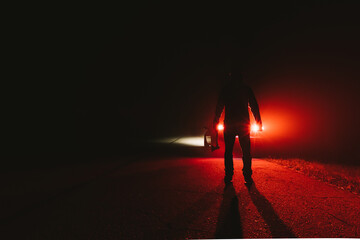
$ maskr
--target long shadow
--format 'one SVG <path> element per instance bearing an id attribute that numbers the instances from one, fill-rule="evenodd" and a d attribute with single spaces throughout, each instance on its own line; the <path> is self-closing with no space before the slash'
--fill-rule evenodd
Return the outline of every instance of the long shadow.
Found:
<path id="1" fill-rule="evenodd" d="M 271 204 L 257 189 L 254 182 L 253 182 L 252 186 L 248 187 L 248 190 L 251 198 L 254 204 L 265 221 L 269 227 L 271 233 L 273 238 L 296 238 L 295 234 L 292 231 L 279 217 L 273 208 Z"/>
<path id="2" fill-rule="evenodd" d="M 242 238 L 243 234 L 241 220 L 239 210 L 239 202 L 234 188 L 232 184 L 228 184 L 224 189 L 223 198 L 222 203 L 220 207 L 215 236 L 215 238 L 227 239 L 228 238 Z"/>

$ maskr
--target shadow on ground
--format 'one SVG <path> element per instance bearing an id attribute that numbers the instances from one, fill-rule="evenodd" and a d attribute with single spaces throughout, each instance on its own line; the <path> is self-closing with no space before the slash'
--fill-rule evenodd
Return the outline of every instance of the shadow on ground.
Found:
<path id="1" fill-rule="evenodd" d="M 215 236 L 215 238 L 242 238 L 243 234 L 241 221 L 239 209 L 239 201 L 236 195 L 235 189 L 231 183 L 224 188 L 223 199 L 220 207 Z"/>
<path id="2" fill-rule="evenodd" d="M 269 227 L 269 229 L 273 238 L 295 238 L 296 236 L 291 230 L 279 217 L 276 213 L 271 204 L 258 190 L 254 182 L 251 187 L 248 188 L 249 193 L 252 200 L 254 204 L 265 221 Z"/>

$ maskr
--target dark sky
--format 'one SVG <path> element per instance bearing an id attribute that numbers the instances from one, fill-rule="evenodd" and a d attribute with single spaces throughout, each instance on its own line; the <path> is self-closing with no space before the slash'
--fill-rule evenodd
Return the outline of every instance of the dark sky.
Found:
<path id="1" fill-rule="evenodd" d="M 76 151 L 87 146 L 110 145 L 113 149 L 120 142 L 142 138 L 162 136 L 189 135 L 201 132 L 201 128 L 212 121 L 218 90 L 231 64 L 238 66 L 243 72 L 245 82 L 253 88 L 263 114 L 264 124 L 269 123 L 269 137 L 275 141 L 290 143 L 282 148 L 289 149 L 295 146 L 314 155 L 329 152 L 337 156 L 345 155 L 359 157 L 356 151 L 359 132 L 359 60 L 360 20 L 358 16 L 359 4 L 355 1 L 253 1 L 235 6 L 183 5 L 179 4 L 159 5 L 152 3 L 146 5 L 136 4 L 124 6 L 82 6 L 76 9 L 68 8 L 39 16 L 33 15 L 30 21 L 21 21 L 15 44 L 21 60 L 15 71 L 19 77 L 10 84 L 15 93 L 8 98 L 12 127 L 9 136 L 10 142 L 20 141 L 11 132 L 15 131 L 28 150 L 41 151 L 39 146 L 45 144 L 50 151 Z M 40 144 L 26 144 L 34 141 Z M 52 139 L 52 143 L 44 139 Z"/>

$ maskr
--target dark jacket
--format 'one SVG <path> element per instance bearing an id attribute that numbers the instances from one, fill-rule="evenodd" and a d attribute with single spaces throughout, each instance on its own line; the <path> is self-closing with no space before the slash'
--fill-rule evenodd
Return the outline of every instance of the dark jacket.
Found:
<path id="1" fill-rule="evenodd" d="M 239 125 L 239 124 L 248 128 L 250 124 L 249 113 L 248 107 L 250 106 L 252 112 L 257 123 L 261 123 L 261 119 L 258 104 L 251 88 L 241 82 L 231 82 L 224 86 L 219 95 L 218 101 L 216 107 L 215 114 L 214 123 L 218 123 L 219 119 L 224 107 L 225 107 L 225 117 L 224 122 L 225 126 L 230 126 Z"/>

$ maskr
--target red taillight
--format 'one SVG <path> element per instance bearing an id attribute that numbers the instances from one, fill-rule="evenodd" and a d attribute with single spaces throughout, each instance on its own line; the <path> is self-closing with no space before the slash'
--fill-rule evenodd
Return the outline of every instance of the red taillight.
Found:
<path id="1" fill-rule="evenodd" d="M 223 124 L 218 124 L 217 126 L 217 130 L 220 131 L 224 130 L 224 128 Z"/>

